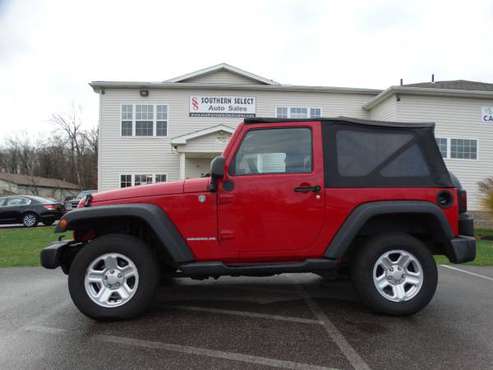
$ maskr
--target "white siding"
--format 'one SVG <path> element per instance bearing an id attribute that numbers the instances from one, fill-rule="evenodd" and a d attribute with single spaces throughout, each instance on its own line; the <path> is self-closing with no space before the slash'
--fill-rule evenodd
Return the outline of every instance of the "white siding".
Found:
<path id="1" fill-rule="evenodd" d="M 217 132 L 211 134 L 196 138 L 188 140 L 186 145 L 183 146 L 186 152 L 195 152 L 202 153 L 213 152 L 222 153 L 228 141 L 219 140 L 219 138 L 227 137 L 228 139 L 231 135 L 228 133 L 220 132 L 222 133 Z M 180 146 L 176 149 L 180 152 L 181 150 Z"/>
<path id="2" fill-rule="evenodd" d="M 395 96 L 391 96 L 390 98 L 379 104 L 372 109 L 370 113 L 370 119 L 376 120 L 387 121 L 395 121 L 397 112 L 396 111 L 397 107 L 397 103 L 395 99 Z"/>
<path id="3" fill-rule="evenodd" d="M 200 177 L 204 174 L 210 173 L 210 163 L 212 159 L 206 158 L 192 158 L 186 159 L 185 176 L 187 178 L 196 178 Z"/>
<path id="4" fill-rule="evenodd" d="M 173 152 L 170 142 L 171 138 L 219 124 L 223 124 L 234 127 L 243 120 L 240 118 L 202 117 L 189 117 L 189 101 L 190 95 L 219 95 L 256 96 L 256 114 L 260 117 L 275 117 L 276 106 L 297 106 L 320 107 L 322 111 L 322 116 L 337 116 L 342 115 L 361 118 L 369 118 L 369 113 L 363 110 L 362 106 L 371 99 L 372 95 L 331 93 L 319 93 L 254 91 L 208 90 L 204 87 L 203 89 L 162 89 L 150 90 L 149 98 L 140 97 L 138 89 L 106 89 L 105 94 L 101 95 L 100 116 L 99 191 L 120 187 L 119 174 L 168 173 L 168 181 L 179 179 L 179 165 L 178 154 Z M 120 111 L 122 104 L 168 104 L 168 137 L 163 138 L 151 137 L 121 137 Z"/>
<path id="5" fill-rule="evenodd" d="M 225 84 L 249 84 L 247 85 L 257 84 L 264 85 L 260 82 L 228 71 L 218 71 L 210 73 L 203 75 L 201 75 L 184 80 L 180 82 L 195 83 L 201 83 L 208 84 L 206 83 Z"/>
<path id="6" fill-rule="evenodd" d="M 447 138 L 469 138 L 478 140 L 478 160 L 462 159 L 445 159 L 448 169 L 457 176 L 468 193 L 468 201 L 470 210 L 480 210 L 480 198 L 477 183 L 486 177 L 493 176 L 493 125 L 483 124 L 480 121 L 481 106 L 493 106 L 493 100 L 444 97 L 405 96 L 401 95 L 401 101 L 397 103 L 397 121 L 429 121 L 436 122 L 435 136 Z"/>

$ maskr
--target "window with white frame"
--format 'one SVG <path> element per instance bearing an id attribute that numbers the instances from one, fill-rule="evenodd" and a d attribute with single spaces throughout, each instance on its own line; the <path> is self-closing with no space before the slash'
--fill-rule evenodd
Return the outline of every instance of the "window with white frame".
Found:
<path id="1" fill-rule="evenodd" d="M 448 158 L 448 139 L 446 138 L 436 138 L 436 141 L 441 154 L 443 158 Z"/>
<path id="2" fill-rule="evenodd" d="M 133 120 L 133 106 L 131 105 L 122 105 L 121 118 L 122 119 L 121 126 L 121 135 L 124 136 L 132 136 L 133 134 L 133 130 L 132 126 Z"/>
<path id="3" fill-rule="evenodd" d="M 128 136 L 150 137 L 154 136 L 159 137 L 164 137 L 168 135 L 168 106 L 161 104 L 156 105 L 148 104 L 123 104 L 121 107 L 121 136 Z"/>
<path id="4" fill-rule="evenodd" d="M 301 119 L 310 118 L 321 118 L 321 108 L 315 107 L 276 107 L 276 117 L 279 118 Z"/>
<path id="5" fill-rule="evenodd" d="M 478 150 L 477 140 L 471 139 L 450 139 L 450 158 L 459 159 L 477 159 L 477 148 Z"/>
<path id="6" fill-rule="evenodd" d="M 321 116 L 321 109 L 319 108 L 310 108 L 310 118 L 320 118 Z"/>
<path id="7" fill-rule="evenodd" d="M 156 174 L 155 177 L 155 181 L 156 183 L 161 182 L 166 182 L 167 180 L 167 175 L 165 174 Z"/>
<path id="8" fill-rule="evenodd" d="M 130 187 L 132 186 L 132 175 L 128 174 L 122 174 L 120 177 L 120 186 L 121 188 Z"/>
<path id="9" fill-rule="evenodd" d="M 154 105 L 149 105 L 139 104 L 135 106 L 135 136 L 153 136 L 153 119 L 154 113 L 153 115 Z"/>
<path id="10" fill-rule="evenodd" d="M 279 118 L 288 118 L 288 108 L 286 107 L 277 107 L 276 112 L 276 117 Z"/>
<path id="11" fill-rule="evenodd" d="M 134 186 L 137 186 L 145 184 L 149 184 L 153 183 L 153 176 L 149 174 L 137 174 L 135 175 L 134 176 Z"/>
<path id="12" fill-rule="evenodd" d="M 154 174 L 156 175 L 148 174 L 134 174 L 136 175 L 128 174 L 121 174 L 120 177 L 120 187 L 122 188 L 147 184 L 162 182 L 167 182 L 167 174 Z"/>
<path id="13" fill-rule="evenodd" d="M 156 108 L 156 136 L 167 136 L 167 106 L 165 105 L 157 105 Z"/>

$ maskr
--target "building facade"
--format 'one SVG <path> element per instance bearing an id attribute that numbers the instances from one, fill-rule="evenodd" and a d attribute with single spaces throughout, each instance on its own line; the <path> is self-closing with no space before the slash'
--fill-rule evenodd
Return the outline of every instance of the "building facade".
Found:
<path id="1" fill-rule="evenodd" d="M 0 196 L 11 195 L 34 195 L 43 197 L 52 198 L 59 200 L 63 200 L 68 197 L 73 197 L 79 193 L 80 187 L 75 184 L 61 180 L 41 177 L 6 173 L 4 172 L 0 172 Z"/>
<path id="2" fill-rule="evenodd" d="M 380 120 L 435 122 L 437 141 L 448 168 L 460 179 L 469 194 L 469 207 L 474 210 L 482 208 L 477 183 L 487 177 L 493 175 L 493 84 L 459 80 L 434 82 L 390 87 L 385 90 L 354 88 L 285 85 L 225 64 L 221 64 L 162 82 L 127 82 L 95 81 L 90 84 L 100 99 L 100 127 L 98 181 L 99 191 L 154 182 L 167 181 L 204 176 L 208 173 L 210 160 L 222 152 L 236 126 L 245 117 L 310 118 L 344 116 Z"/>

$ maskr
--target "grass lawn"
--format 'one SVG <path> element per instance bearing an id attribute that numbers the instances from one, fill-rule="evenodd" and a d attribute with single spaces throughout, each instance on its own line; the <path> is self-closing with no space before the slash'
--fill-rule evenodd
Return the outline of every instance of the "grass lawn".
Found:
<path id="1" fill-rule="evenodd" d="M 58 238 L 59 234 L 54 234 L 54 227 L 37 227 L 29 229 L 24 228 L 8 229 L 0 229 L 0 267 L 29 266 L 39 266 L 39 254 L 40 250 Z M 482 266 L 493 265 L 493 240 L 479 240 L 476 260 L 467 264 L 473 265 Z M 493 239 L 493 230 L 481 229 L 476 229 L 477 238 L 488 238 Z M 435 258 L 438 264 L 448 264 L 449 262 L 447 258 L 443 256 L 436 256 Z"/>
<path id="2" fill-rule="evenodd" d="M 29 266 L 40 266 L 40 261 L 39 252 L 51 242 L 56 241 L 60 234 L 54 234 L 54 227 L 37 227 L 28 229 L 24 228 L 6 229 L 0 229 L 0 267 Z"/>

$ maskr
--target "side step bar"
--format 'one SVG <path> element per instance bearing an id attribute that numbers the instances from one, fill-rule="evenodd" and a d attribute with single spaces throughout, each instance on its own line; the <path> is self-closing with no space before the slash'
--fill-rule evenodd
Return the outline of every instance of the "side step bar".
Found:
<path id="1" fill-rule="evenodd" d="M 336 268 L 337 263 L 335 260 L 323 259 L 309 259 L 299 262 L 273 263 L 240 264 L 228 265 L 221 262 L 200 262 L 184 264 L 179 267 L 183 276 L 199 276 L 203 277 L 212 276 L 221 276 L 225 275 L 234 276 L 264 276 L 283 273 L 312 272 L 327 272 Z"/>

